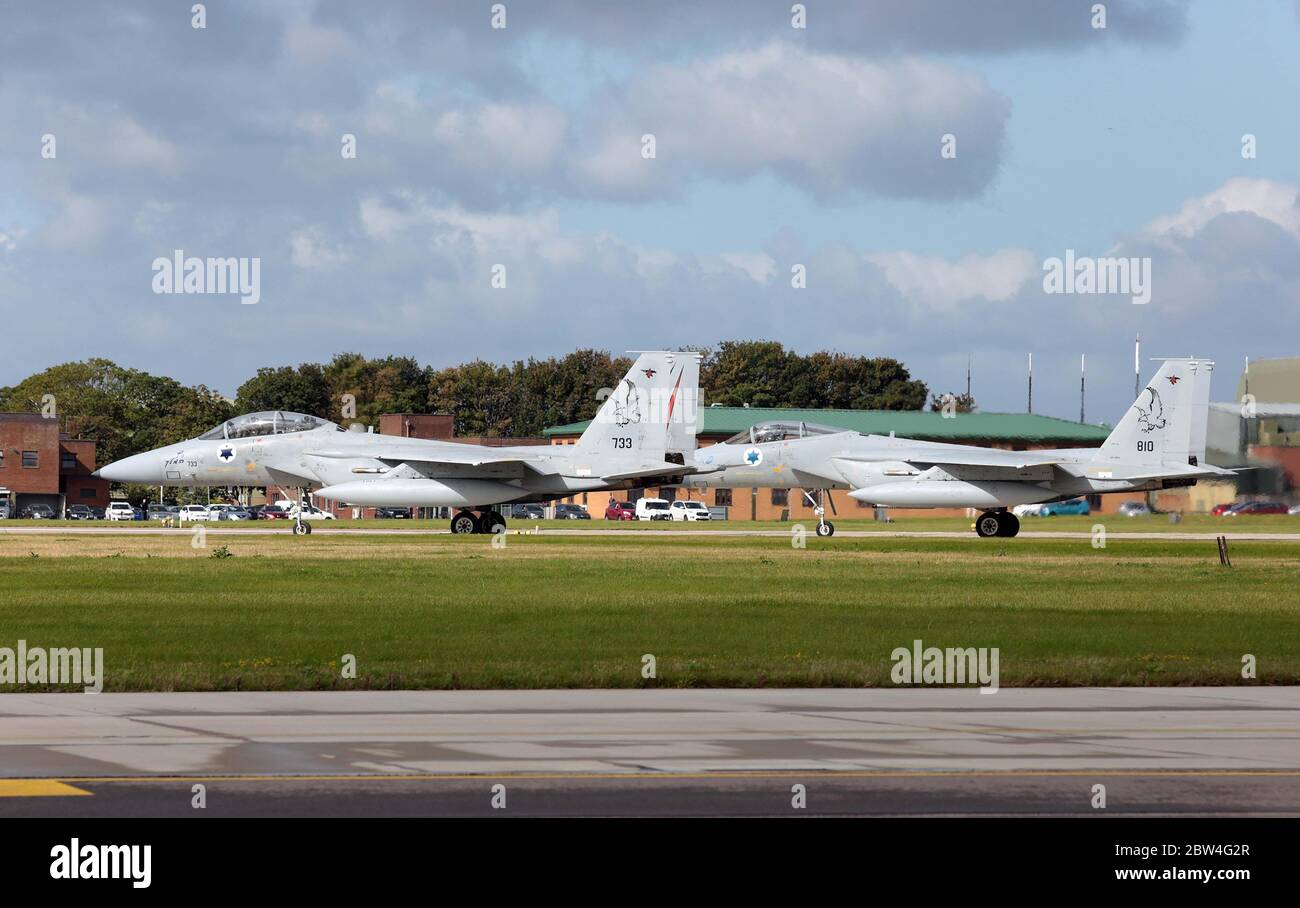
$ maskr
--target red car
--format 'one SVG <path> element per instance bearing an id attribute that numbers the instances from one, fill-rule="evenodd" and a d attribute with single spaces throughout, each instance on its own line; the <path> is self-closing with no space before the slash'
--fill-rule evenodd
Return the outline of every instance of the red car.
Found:
<path id="1" fill-rule="evenodd" d="M 635 508 L 632 502 L 619 502 L 611 501 L 606 510 L 605 515 L 605 519 L 610 520 L 635 520 Z"/>
<path id="2" fill-rule="evenodd" d="M 1221 516 L 1228 510 L 1236 506 L 1236 502 L 1231 502 L 1227 503 L 1224 503 L 1217 505 L 1212 509 L 1211 514 L 1214 516 Z"/>
<path id="3" fill-rule="evenodd" d="M 1271 501 L 1254 501 L 1241 504 L 1225 512 L 1225 516 L 1254 515 L 1264 515 L 1287 514 L 1288 510 L 1287 506 L 1281 502 Z"/>

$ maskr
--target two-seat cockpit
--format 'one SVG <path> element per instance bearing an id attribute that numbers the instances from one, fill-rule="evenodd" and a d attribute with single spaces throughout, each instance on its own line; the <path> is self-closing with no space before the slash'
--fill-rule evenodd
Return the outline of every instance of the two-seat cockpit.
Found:
<path id="1" fill-rule="evenodd" d="M 741 432 L 725 440 L 722 444 L 735 445 L 759 444 L 845 432 L 845 429 L 800 421 L 768 421 L 756 424 Z"/>
<path id="2" fill-rule="evenodd" d="M 255 412 L 235 417 L 220 424 L 197 438 L 201 440 L 225 440 L 269 436 L 310 431 L 324 427 L 332 426 L 338 431 L 346 431 L 341 426 L 313 416 L 294 412 L 277 410 Z"/>

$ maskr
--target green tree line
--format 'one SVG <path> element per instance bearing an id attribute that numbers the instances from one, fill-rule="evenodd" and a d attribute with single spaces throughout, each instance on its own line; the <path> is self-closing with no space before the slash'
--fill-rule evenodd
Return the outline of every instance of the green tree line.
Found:
<path id="1" fill-rule="evenodd" d="M 327 362 L 262 368 L 240 386 L 233 402 L 202 385 L 191 387 L 99 358 L 53 366 L 10 387 L 0 387 L 0 411 L 42 412 L 51 402 L 64 430 L 98 439 L 101 463 L 189 438 L 239 413 L 278 409 L 307 413 L 344 424 L 377 425 L 379 414 L 394 412 L 453 414 L 457 436 L 518 437 L 537 436 L 547 427 L 592 418 L 602 389 L 613 388 L 631 366 L 631 359 L 595 350 L 578 350 L 565 356 L 497 364 L 482 360 L 436 369 L 404 356 L 369 358 L 357 353 L 340 353 Z M 725 341 L 702 352 L 701 384 L 704 402 L 736 406 L 916 410 L 925 407 L 929 390 L 895 359 L 824 352 L 802 355 L 771 341 Z"/>

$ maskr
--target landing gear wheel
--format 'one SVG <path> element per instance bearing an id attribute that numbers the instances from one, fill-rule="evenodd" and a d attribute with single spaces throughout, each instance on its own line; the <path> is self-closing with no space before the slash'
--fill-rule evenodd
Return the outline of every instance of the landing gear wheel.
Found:
<path id="1" fill-rule="evenodd" d="M 469 511 L 460 511 L 452 518 L 450 527 L 452 534 L 470 534 L 478 532 L 478 522 L 474 514 Z"/>
<path id="2" fill-rule="evenodd" d="M 1001 512 L 985 512 L 977 518 L 975 526 L 978 537 L 987 538 L 1002 535 L 1003 522 Z"/>
<path id="3" fill-rule="evenodd" d="M 485 511 L 480 514 L 477 522 L 478 528 L 477 532 L 488 534 L 493 534 L 497 532 L 499 526 L 503 531 L 507 523 L 505 518 L 496 511 Z"/>
<path id="4" fill-rule="evenodd" d="M 298 536 L 303 536 L 311 534 L 311 528 L 310 524 L 303 522 L 295 522 L 292 531 L 293 535 Z"/>
<path id="5" fill-rule="evenodd" d="M 833 536 L 834 532 L 834 524 L 828 521 L 820 522 L 816 529 L 816 534 L 821 537 L 826 537 Z"/>
<path id="6" fill-rule="evenodd" d="M 1000 529 L 998 535 L 1004 537 L 1014 537 L 1018 534 L 1020 527 L 1020 523 L 1017 517 L 1008 511 L 1001 514 Z"/>

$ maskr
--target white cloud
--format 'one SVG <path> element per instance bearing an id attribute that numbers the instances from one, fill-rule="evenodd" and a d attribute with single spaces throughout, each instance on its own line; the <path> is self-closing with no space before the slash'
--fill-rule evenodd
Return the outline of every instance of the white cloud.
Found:
<path id="1" fill-rule="evenodd" d="M 547 105 L 500 104 L 495 102 L 473 110 L 458 110 L 446 112 L 436 120 L 432 135 L 464 166 L 501 169 L 507 175 L 540 172 L 552 166 L 560 155 L 567 127 L 567 117 L 557 108 Z"/>
<path id="2" fill-rule="evenodd" d="M 1265 179 L 1233 178 L 1208 194 L 1187 200 L 1177 213 L 1157 217 L 1145 226 L 1144 233 L 1153 237 L 1173 236 L 1187 238 L 1197 233 L 1217 216 L 1228 213 L 1247 212 L 1278 225 L 1290 233 L 1300 236 L 1300 189 L 1293 185 Z"/>
<path id="3" fill-rule="evenodd" d="M 27 231 L 22 227 L 0 230 L 0 252 L 11 253 L 15 251 L 19 243 L 24 237 Z"/>
<path id="4" fill-rule="evenodd" d="M 68 192 L 59 192 L 60 209 L 40 233 L 44 244 L 61 249 L 86 249 L 95 245 L 106 236 L 111 222 L 109 206 L 106 201 L 89 196 Z"/>
<path id="5" fill-rule="evenodd" d="M 776 266 L 775 260 L 765 253 L 738 252 L 734 253 L 723 253 L 717 257 L 728 266 L 746 273 L 755 283 L 766 284 L 771 280 L 775 272 Z"/>
<path id="6" fill-rule="evenodd" d="M 312 227 L 297 230 L 290 236 L 291 254 L 291 261 L 296 267 L 309 270 L 322 270 L 334 268 L 348 261 L 351 255 L 345 250 L 329 244 L 324 240 L 320 227 Z"/>
<path id="7" fill-rule="evenodd" d="M 173 143 L 150 132 L 134 119 L 124 116 L 113 116 L 99 126 L 98 152 L 109 162 L 118 166 L 153 170 L 170 176 L 176 174 L 180 169 L 182 158 L 181 152 Z"/>
<path id="8" fill-rule="evenodd" d="M 988 256 L 969 254 L 955 261 L 936 256 L 925 256 L 905 251 L 869 254 L 866 259 L 883 270 L 887 280 L 902 294 L 934 309 L 951 310 L 963 301 L 978 299 L 995 302 L 1004 302 L 1016 296 L 1029 281 L 1040 274 L 1040 265 L 1033 253 L 1025 249 L 1002 249 Z"/>
<path id="9" fill-rule="evenodd" d="M 975 73 L 920 59 L 893 59 L 879 62 L 827 53 L 814 53 L 790 44 L 772 43 L 758 49 L 730 52 L 688 64 L 658 66 L 596 105 L 596 118 L 603 124 L 590 153 L 576 161 L 574 177 L 591 192 L 633 196 L 678 190 L 682 180 L 701 175 L 740 180 L 765 171 L 826 196 L 852 189 L 893 196 L 973 195 L 987 186 L 997 169 L 1010 104 Z M 958 136 L 959 154 L 955 161 L 940 158 L 940 141 L 946 132 Z M 642 157 L 642 135 L 655 135 L 656 158 Z"/>
<path id="10" fill-rule="evenodd" d="M 307 21 L 297 21 L 287 25 L 285 31 L 285 49 L 295 63 L 312 66 L 338 61 L 344 61 L 356 55 L 357 48 L 346 32 L 338 28 L 323 26 Z"/>

